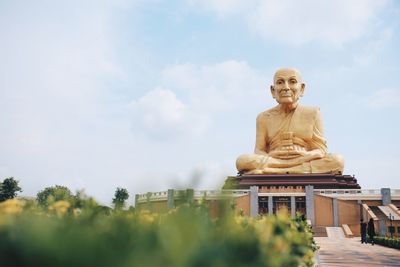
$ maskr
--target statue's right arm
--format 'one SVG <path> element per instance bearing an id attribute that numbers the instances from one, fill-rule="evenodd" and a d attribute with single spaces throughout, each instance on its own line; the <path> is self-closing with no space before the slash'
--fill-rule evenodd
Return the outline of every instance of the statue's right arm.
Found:
<path id="1" fill-rule="evenodd" d="M 258 115 L 256 122 L 256 142 L 254 152 L 256 154 L 268 156 L 267 151 L 267 131 L 265 114 L 263 113 L 262 113 Z"/>

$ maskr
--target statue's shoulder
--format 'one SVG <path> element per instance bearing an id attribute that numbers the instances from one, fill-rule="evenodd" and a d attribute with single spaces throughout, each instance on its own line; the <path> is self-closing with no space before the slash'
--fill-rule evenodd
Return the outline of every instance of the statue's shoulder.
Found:
<path id="1" fill-rule="evenodd" d="M 298 111 L 305 114 L 309 114 L 311 115 L 319 113 L 320 108 L 319 107 L 309 106 L 305 106 L 299 105 L 297 108 Z"/>
<path id="2" fill-rule="evenodd" d="M 309 106 L 301 106 L 299 105 L 296 110 L 297 114 L 302 117 L 304 118 L 316 120 L 320 117 L 320 111 L 319 107 Z"/>
<path id="3" fill-rule="evenodd" d="M 272 108 L 264 111 L 259 114 L 258 117 L 266 117 L 278 115 L 280 112 L 279 108 L 280 107 L 276 106 Z"/>
<path id="4" fill-rule="evenodd" d="M 262 112 L 258 114 L 257 119 L 257 125 L 261 126 L 264 125 L 270 124 L 270 123 L 280 117 L 276 116 L 279 115 L 280 112 L 277 106 L 273 108 L 269 109 Z"/>

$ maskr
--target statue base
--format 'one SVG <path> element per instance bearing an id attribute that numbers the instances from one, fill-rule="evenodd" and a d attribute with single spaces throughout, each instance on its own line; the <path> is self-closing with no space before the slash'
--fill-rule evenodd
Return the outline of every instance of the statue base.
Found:
<path id="1" fill-rule="evenodd" d="M 248 189 L 252 186 L 267 187 L 278 187 L 282 186 L 285 187 L 289 186 L 294 187 L 304 187 L 310 185 L 314 186 L 314 189 L 361 189 L 360 185 L 357 182 L 357 180 L 354 176 L 337 174 L 272 174 L 268 175 L 262 174 L 264 175 L 243 175 L 235 177 L 231 176 L 226 179 L 223 189 Z"/>

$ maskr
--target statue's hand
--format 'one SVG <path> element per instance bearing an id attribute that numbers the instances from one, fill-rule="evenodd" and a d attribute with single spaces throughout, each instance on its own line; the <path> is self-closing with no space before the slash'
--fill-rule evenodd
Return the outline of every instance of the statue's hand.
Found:
<path id="1" fill-rule="evenodd" d="M 268 161 L 268 166 L 271 167 L 279 168 L 288 167 L 299 165 L 313 160 L 322 158 L 326 155 L 321 150 L 317 149 L 316 150 L 308 151 L 305 150 L 301 151 L 291 151 L 290 155 L 286 150 L 286 154 L 284 153 L 285 151 L 281 151 L 281 150 L 270 152 L 270 158 Z"/>
<path id="2" fill-rule="evenodd" d="M 273 151 L 270 151 L 269 155 L 272 157 L 280 159 L 292 159 L 300 157 L 305 156 L 307 152 L 303 147 L 296 145 L 291 145 L 289 146 L 283 146 Z"/>
<path id="3" fill-rule="evenodd" d="M 314 149 L 316 150 L 306 151 L 306 152 L 303 157 L 304 158 L 304 162 L 308 162 L 313 160 L 318 159 L 325 157 L 325 153 L 322 150 L 318 149 Z"/>

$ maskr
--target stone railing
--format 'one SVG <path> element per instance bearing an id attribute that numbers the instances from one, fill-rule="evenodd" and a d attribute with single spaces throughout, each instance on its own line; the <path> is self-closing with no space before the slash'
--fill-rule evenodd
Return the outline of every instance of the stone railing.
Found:
<path id="1" fill-rule="evenodd" d="M 382 194 L 381 189 L 314 189 L 314 194 L 330 197 L 344 199 L 358 199 L 362 200 L 365 199 L 378 200 L 382 199 Z M 400 189 L 390 189 L 390 198 L 393 200 L 400 200 Z"/>
<path id="2" fill-rule="evenodd" d="M 381 195 L 381 189 L 314 189 L 314 193 L 319 194 L 335 194 L 339 195 L 346 194 L 350 194 L 373 195 Z M 394 196 L 400 196 L 400 189 L 390 189 L 391 195 Z"/>
<path id="3" fill-rule="evenodd" d="M 140 194 L 136 195 L 136 203 L 140 203 L 160 201 L 168 201 L 168 192 L 173 193 L 173 199 L 175 200 L 179 199 L 183 197 L 189 197 L 195 200 L 202 200 L 200 199 L 210 200 L 221 199 L 225 197 L 237 197 L 244 196 L 249 194 L 250 190 L 196 190 L 189 189 L 185 190 L 172 190 L 157 192 L 149 192 L 144 194 Z M 382 199 L 381 189 L 314 189 L 314 194 L 330 197 L 336 198 L 351 199 Z M 392 200 L 400 200 L 400 189 L 390 189 L 390 192 Z M 288 193 L 280 192 L 281 195 L 290 194 Z M 261 192 L 259 195 L 263 195 Z"/>
<path id="4" fill-rule="evenodd" d="M 225 197 L 237 197 L 247 195 L 249 194 L 250 190 L 195 190 L 194 193 L 194 198 L 197 199 L 219 199 Z"/>
<path id="5" fill-rule="evenodd" d="M 381 193 L 379 189 L 369 189 L 365 190 L 359 189 L 314 189 L 314 193 L 316 194 L 331 195 L 344 195 L 342 194 L 351 195 L 357 194 L 370 195 L 381 195 Z"/>
<path id="6" fill-rule="evenodd" d="M 162 191 L 160 192 L 151 192 L 143 194 L 138 194 L 137 200 L 140 202 L 146 202 L 148 198 L 153 201 L 158 201 L 167 200 L 168 196 L 168 191 Z"/>
<path id="7" fill-rule="evenodd" d="M 199 200 L 203 199 L 207 200 L 216 199 L 221 199 L 227 197 L 238 197 L 248 195 L 250 190 L 193 190 L 190 189 L 186 190 L 169 190 L 173 195 L 174 199 L 178 199 L 184 197 L 188 197 L 191 191 L 194 200 Z M 137 203 L 144 203 L 148 201 L 152 202 L 157 201 L 168 201 L 168 191 L 162 191 L 160 192 L 149 192 L 144 194 L 140 194 L 136 195 L 136 199 Z"/>
<path id="8" fill-rule="evenodd" d="M 391 189 L 391 195 L 394 196 L 400 196 L 400 189 Z"/>

